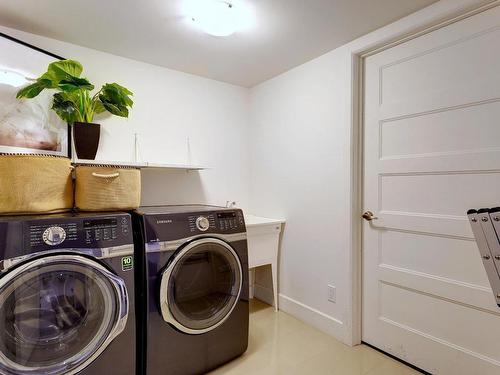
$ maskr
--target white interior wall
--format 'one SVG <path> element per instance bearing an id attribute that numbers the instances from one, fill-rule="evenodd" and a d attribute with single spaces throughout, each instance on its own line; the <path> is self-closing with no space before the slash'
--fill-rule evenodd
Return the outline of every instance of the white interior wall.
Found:
<path id="1" fill-rule="evenodd" d="M 343 337 L 343 323 L 346 318 L 348 280 L 346 276 L 349 246 L 349 180 L 350 176 L 349 109 L 350 66 L 346 48 L 338 49 L 251 89 L 251 122 L 252 166 L 251 207 L 262 216 L 282 217 L 287 220 L 282 242 L 280 265 L 280 308 L 297 313 L 296 307 L 306 306 L 311 313 L 326 318 L 327 326 L 323 327 L 339 337 Z M 328 302 L 327 284 L 337 286 L 337 303 Z M 308 321 L 313 317 L 301 316 Z"/>
<path id="2" fill-rule="evenodd" d="M 351 218 L 360 212 L 351 212 L 352 191 L 350 183 L 353 172 L 351 138 L 352 112 L 352 55 L 403 35 L 456 12 L 488 0 L 443 0 L 433 5 L 266 82 L 250 90 L 178 72 L 26 33 L 0 27 L 1 31 L 66 57 L 79 59 L 84 65 L 86 74 L 98 85 L 106 80 L 120 82 L 134 91 L 136 103 L 129 120 L 113 118 L 102 121 L 104 127 L 103 142 L 98 157 L 104 159 L 131 160 L 133 156 L 133 133 L 140 133 L 143 160 L 185 163 L 187 158 L 185 137 L 190 136 L 193 162 L 212 166 L 211 170 L 200 172 L 145 171 L 143 179 L 143 204 L 203 202 L 221 204 L 228 200 L 236 200 L 243 207 L 258 215 L 285 218 L 287 222 L 282 242 L 280 265 L 280 307 L 348 343 L 358 342 L 353 335 L 353 313 L 351 231 Z M 337 303 L 327 302 L 327 284 L 337 286 Z"/>
<path id="3" fill-rule="evenodd" d="M 357 261 L 353 254 L 352 217 L 358 217 L 362 212 L 352 212 L 352 203 L 355 196 L 351 183 L 354 171 L 352 130 L 353 122 L 353 56 L 413 32 L 485 1 L 467 0 L 443 0 L 426 8 L 261 84 L 251 89 L 251 104 L 250 143 L 252 148 L 251 159 L 251 206 L 254 212 L 264 216 L 285 218 L 287 221 L 281 247 L 280 270 L 280 308 L 334 335 L 348 344 L 357 344 L 360 338 L 352 327 L 356 326 L 355 311 L 361 307 L 353 304 L 353 262 Z M 336 303 L 328 302 L 328 284 L 336 287 Z M 257 272 L 256 284 L 262 283 Z"/>
<path id="4" fill-rule="evenodd" d="M 243 207 L 248 207 L 249 194 L 248 101 L 248 89 L 152 65 L 0 26 L 0 31 L 64 57 L 79 60 L 84 66 L 83 75 L 87 77 L 98 87 L 106 82 L 118 82 L 134 92 L 134 106 L 128 119 L 113 117 L 97 119 L 101 125 L 101 140 L 97 160 L 134 160 L 134 132 L 139 134 L 141 156 L 144 161 L 184 164 L 188 162 L 205 165 L 211 168 L 200 172 L 143 170 L 143 204 L 171 204 L 196 203 L 225 204 L 226 200 L 235 200 Z M 188 156 L 187 136 L 189 140 L 191 152 Z"/>

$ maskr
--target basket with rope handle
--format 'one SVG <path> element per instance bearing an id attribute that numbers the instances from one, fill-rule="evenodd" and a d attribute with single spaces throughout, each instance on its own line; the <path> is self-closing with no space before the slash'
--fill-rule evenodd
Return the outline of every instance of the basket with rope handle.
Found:
<path id="1" fill-rule="evenodd" d="M 83 166 L 76 166 L 75 173 L 75 205 L 77 209 L 84 211 L 99 211 L 130 210 L 139 207 L 141 194 L 141 181 L 140 170 L 135 168 L 95 165 L 87 165 Z"/>

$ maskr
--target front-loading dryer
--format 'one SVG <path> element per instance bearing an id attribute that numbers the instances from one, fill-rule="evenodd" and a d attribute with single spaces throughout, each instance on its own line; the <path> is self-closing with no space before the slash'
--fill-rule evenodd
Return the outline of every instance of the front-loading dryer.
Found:
<path id="1" fill-rule="evenodd" d="M 11 375 L 100 375 L 104 374 L 131 375 L 136 374 L 135 355 L 134 273 L 133 243 L 131 217 L 127 213 L 91 214 L 68 214 L 4 217 L 0 219 L 0 374 Z"/>
<path id="2" fill-rule="evenodd" d="M 141 325 L 137 328 L 143 342 L 139 360 L 146 375 L 173 375 L 202 374 L 227 362 L 245 352 L 248 344 L 249 305 L 248 300 L 248 264 L 246 231 L 242 210 L 207 206 L 165 206 L 139 208 L 134 216 L 134 231 L 136 239 L 136 258 L 143 273 L 145 284 L 142 289 L 144 293 L 137 302 Z"/>

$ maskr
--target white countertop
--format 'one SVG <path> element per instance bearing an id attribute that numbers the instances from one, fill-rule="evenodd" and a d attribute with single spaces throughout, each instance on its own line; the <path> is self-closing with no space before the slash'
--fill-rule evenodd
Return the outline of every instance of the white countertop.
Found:
<path id="1" fill-rule="evenodd" d="M 254 226 L 267 225 L 272 225 L 285 223 L 285 220 L 283 219 L 268 218 L 264 217 L 257 216 L 250 214 L 246 214 L 244 215 L 246 226 L 250 227 Z"/>

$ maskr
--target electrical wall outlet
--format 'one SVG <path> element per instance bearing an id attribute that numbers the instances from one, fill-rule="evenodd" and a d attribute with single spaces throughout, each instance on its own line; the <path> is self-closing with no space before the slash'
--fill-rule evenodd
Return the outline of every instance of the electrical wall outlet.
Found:
<path id="1" fill-rule="evenodd" d="M 328 301 L 335 303 L 336 303 L 336 287 L 331 285 L 328 285 Z"/>

